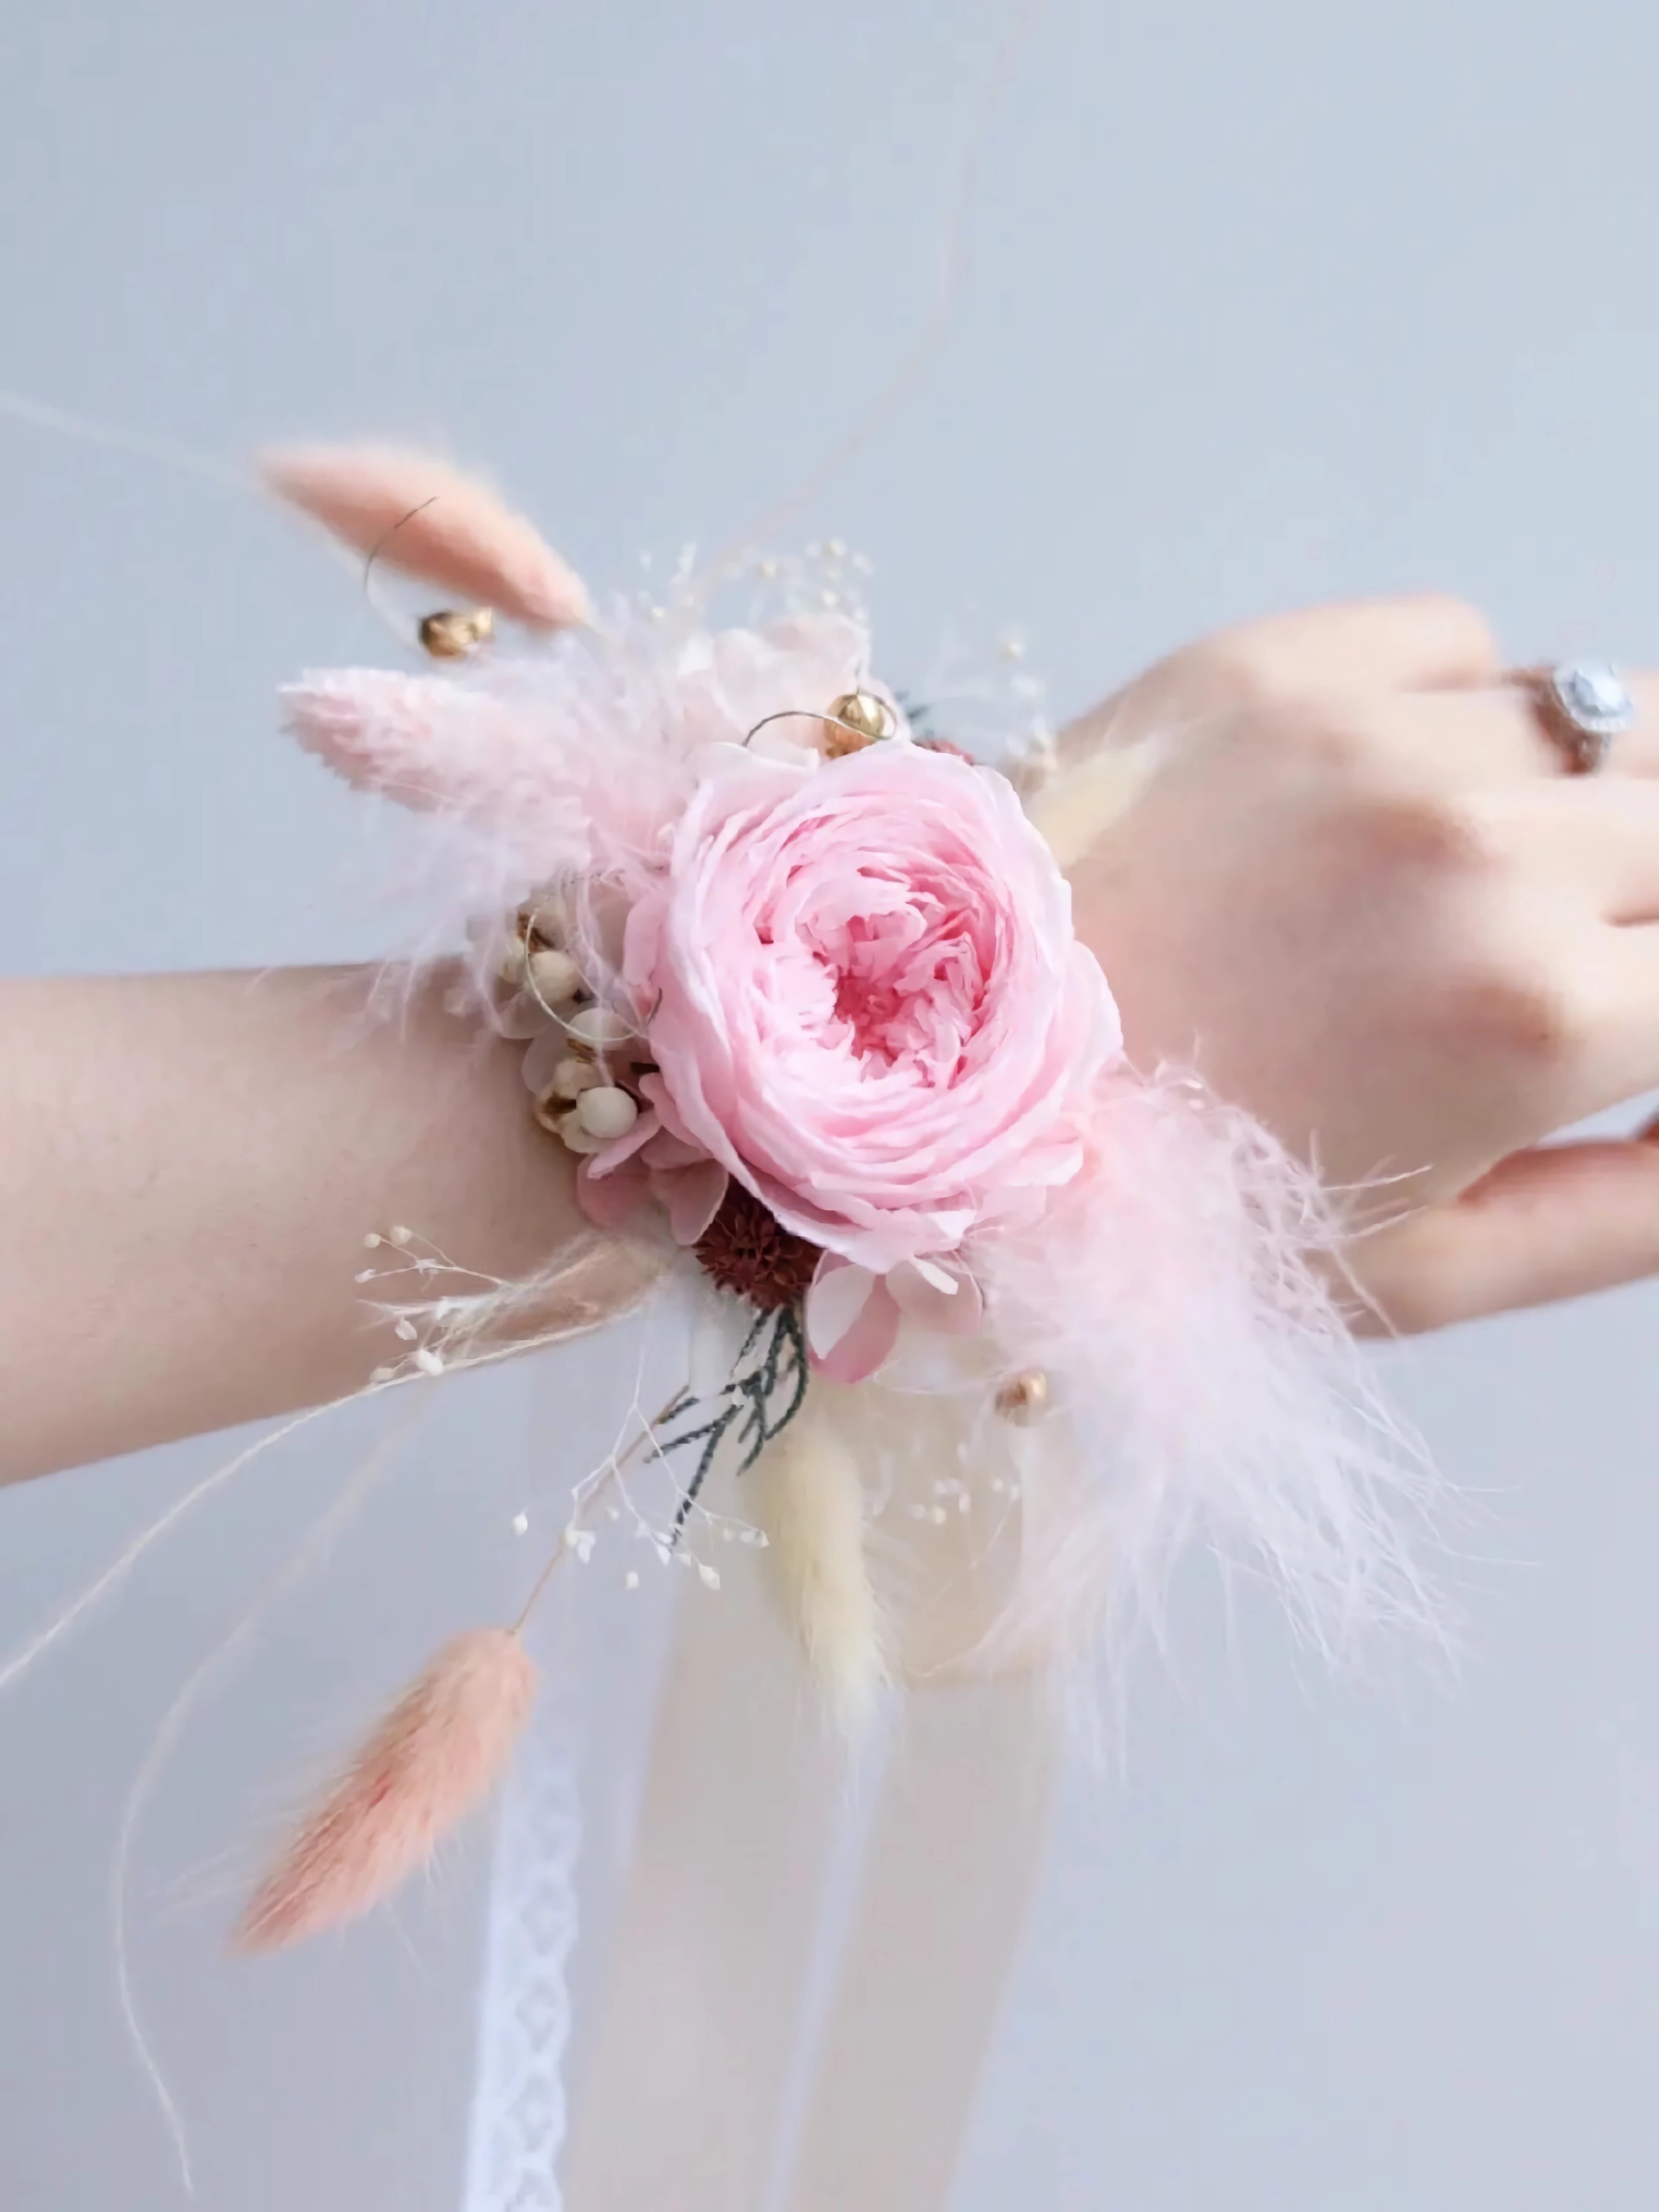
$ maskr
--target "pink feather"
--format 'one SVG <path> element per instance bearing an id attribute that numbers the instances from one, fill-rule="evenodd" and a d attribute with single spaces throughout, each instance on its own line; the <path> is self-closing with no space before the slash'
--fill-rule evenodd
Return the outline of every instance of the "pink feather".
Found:
<path id="1" fill-rule="evenodd" d="M 535 1692 L 536 1671 L 516 1635 L 497 1628 L 455 1637 L 386 1717 L 331 1791 L 306 1820 L 249 1903 L 237 1929 L 236 1948 L 248 1954 L 276 1950 L 367 1913 L 428 1859 L 446 1834 L 488 1794 L 506 1767 L 527 1719 Z"/>
<path id="2" fill-rule="evenodd" d="M 495 493 L 447 465 L 418 453 L 381 447 L 308 446 L 276 450 L 259 457 L 260 474 L 275 495 L 313 518 L 360 555 L 377 554 L 388 566 L 465 599 L 483 602 L 529 627 L 549 630 L 588 623 L 592 616 L 586 586 L 526 518 L 513 514 Z"/>
<path id="3" fill-rule="evenodd" d="M 1041 1632 L 1051 1649 L 1081 1652 L 1102 1630 L 1112 1644 L 1138 1620 L 1158 1627 L 1179 1556 L 1197 1538 L 1218 1560 L 1242 1562 L 1285 1594 L 1298 1626 L 1329 1653 L 1351 1650 L 1364 1630 L 1383 1620 L 1443 1633 L 1439 1607 L 1416 1555 L 1433 1528 L 1441 1492 L 1419 1447 L 1385 1416 L 1332 1287 L 1342 1226 L 1331 1199 L 1269 1133 L 1175 1071 L 1144 1081 L 1121 1072 L 1102 1079 L 1081 1124 L 1085 1165 L 1030 1227 L 987 1243 L 981 1256 L 987 1302 L 1009 1376 L 1036 1368 L 1048 1374 L 1055 1411 L 1024 1440 L 1043 1472 L 1021 1477 L 1026 1520 L 1022 1595 L 1006 1626 L 1015 1646 Z"/>

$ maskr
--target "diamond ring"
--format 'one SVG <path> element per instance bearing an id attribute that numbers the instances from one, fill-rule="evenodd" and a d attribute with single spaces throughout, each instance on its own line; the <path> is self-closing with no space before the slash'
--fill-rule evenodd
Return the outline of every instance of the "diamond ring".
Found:
<path id="1" fill-rule="evenodd" d="M 1571 773 L 1591 774 L 1603 765 L 1613 738 L 1631 728 L 1636 719 L 1636 704 L 1627 683 L 1617 669 L 1605 662 L 1589 660 L 1560 664 L 1533 673 L 1528 681 L 1550 737 L 1562 750 Z"/>

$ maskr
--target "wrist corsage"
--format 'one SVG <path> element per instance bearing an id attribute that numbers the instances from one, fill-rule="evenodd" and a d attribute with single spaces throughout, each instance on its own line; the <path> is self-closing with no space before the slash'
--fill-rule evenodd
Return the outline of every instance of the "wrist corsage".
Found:
<path id="1" fill-rule="evenodd" d="M 1041 1662 L 1070 1674 L 1133 1615 L 1157 1609 L 1177 1553 L 1194 1537 L 1271 1573 L 1322 1636 L 1416 1599 L 1389 1504 L 1413 1468 L 1379 1426 L 1330 1284 L 1336 1227 L 1316 1181 L 1263 1128 L 1178 1071 L 1137 1068 L 1125 1052 L 1107 948 L 1076 938 L 1066 878 L 1025 808 L 1050 757 L 1039 729 L 996 765 L 951 741 L 878 677 L 845 571 L 745 626 L 714 629 L 692 586 L 597 619 L 579 582 L 528 526 L 472 484 L 408 456 L 321 452 L 276 459 L 276 488 L 378 562 L 477 599 L 540 639 L 507 653 L 483 609 L 427 616 L 419 634 L 442 670 L 318 674 L 285 695 L 291 731 L 348 781 L 429 817 L 439 838 L 448 917 L 466 937 L 466 1000 L 523 1050 L 527 1109 L 569 1155 L 593 1243 L 530 1289 L 568 1316 L 541 1337 L 591 1326 L 676 1279 L 689 1292 L 685 1382 L 580 1487 L 560 1556 L 587 1557 L 624 1468 L 655 1468 L 672 1486 L 662 1513 L 631 1510 L 634 1529 L 664 1563 L 696 1559 L 697 1529 L 721 1517 L 768 1561 L 830 1709 L 854 1729 L 884 1684 Z M 490 1781 L 508 1753 L 532 1686 L 515 1630 L 460 1638 L 413 1689 L 297 1838 L 249 1910 L 250 1943 L 285 1942 L 373 1904 Z M 434 1298 L 416 1243 L 417 1297 L 395 1305 L 413 1367 L 451 1364 L 527 1302 L 525 1285 Z M 614 1297 L 592 1293 L 609 1255 L 628 1254 Z M 378 1285 L 404 1273 L 412 1243 L 404 1231 Z"/>

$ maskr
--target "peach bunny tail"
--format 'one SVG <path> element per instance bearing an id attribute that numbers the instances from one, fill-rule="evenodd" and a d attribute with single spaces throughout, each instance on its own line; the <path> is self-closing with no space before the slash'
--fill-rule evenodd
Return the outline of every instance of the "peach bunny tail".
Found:
<path id="1" fill-rule="evenodd" d="M 248 1905 L 234 1935 L 234 1948 L 245 1954 L 277 1950 L 362 1916 L 386 1899 L 408 1875 L 427 1862 L 447 1833 L 484 1798 L 504 1771 L 526 1722 L 535 1693 L 536 1669 L 514 1632 L 494 1629 L 465 1633 L 453 1639 L 386 1717 L 330 1794 L 304 1821 Z"/>
<path id="2" fill-rule="evenodd" d="M 445 463 L 416 452 L 382 447 L 309 445 L 270 450 L 258 457 L 258 474 L 276 496 L 313 519 L 350 549 L 428 584 L 489 605 L 532 629 L 552 630 L 588 624 L 593 611 L 586 586 L 526 519 L 510 511 L 495 493 Z"/>

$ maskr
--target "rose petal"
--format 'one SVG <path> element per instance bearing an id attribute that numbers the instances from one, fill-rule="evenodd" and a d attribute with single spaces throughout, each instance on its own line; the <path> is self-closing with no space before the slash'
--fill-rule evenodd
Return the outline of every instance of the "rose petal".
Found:
<path id="1" fill-rule="evenodd" d="M 819 1261 L 805 1301 L 805 1319 L 809 1351 L 815 1354 L 830 1352 L 854 1324 L 878 1279 L 866 1269 L 827 1251 Z"/>
<path id="2" fill-rule="evenodd" d="M 596 1181 L 609 1177 L 647 1147 L 651 1139 L 659 1132 L 655 1113 L 647 1108 L 622 1136 L 611 1141 L 590 1157 L 584 1172 Z"/>
<path id="3" fill-rule="evenodd" d="M 724 1200 L 729 1182 L 727 1170 L 714 1161 L 703 1160 L 692 1166 L 665 1172 L 652 1170 L 648 1176 L 653 1192 L 666 1207 L 674 1242 L 685 1248 L 695 1245 L 708 1228 Z"/>
<path id="4" fill-rule="evenodd" d="M 983 1296 L 976 1281 L 968 1271 L 945 1267 L 937 1261 L 922 1260 L 901 1263 L 884 1278 L 894 1301 L 905 1316 L 934 1333 L 958 1336 L 972 1334 L 981 1326 L 984 1312 Z"/>
<path id="5" fill-rule="evenodd" d="M 684 1127 L 661 1075 L 653 1072 L 644 1074 L 640 1079 L 638 1086 L 641 1095 L 657 1109 L 662 1127 L 685 1144 L 698 1158 L 708 1157 L 707 1148 L 697 1144 Z"/>
<path id="6" fill-rule="evenodd" d="M 908 1261 L 931 1260 L 943 1273 L 909 1278 L 913 1301 L 935 1327 L 968 1331 L 981 1317 L 976 1294 L 953 1291 L 948 1255 L 975 1231 L 1026 1218 L 1046 1190 L 1077 1174 L 1081 1160 L 1071 1118 L 1121 1045 L 1115 1010 L 1097 966 L 1073 936 L 1069 887 L 1006 783 L 965 763 L 902 744 L 872 746 L 810 775 L 754 747 L 714 743 L 695 756 L 696 788 L 676 821 L 665 869 L 645 886 L 630 917 L 623 975 L 651 1013 L 653 1071 L 645 1082 L 667 1128 L 724 1164 L 761 1197 L 784 1226 L 878 1276 Z M 737 692 L 817 695 L 776 684 L 781 636 L 726 650 L 695 680 L 732 720 Z"/>
<path id="7" fill-rule="evenodd" d="M 825 1316 L 823 1278 L 809 1291 L 806 1308 L 810 1365 L 830 1382 L 851 1385 L 866 1380 L 877 1373 L 893 1352 L 898 1338 L 901 1318 L 899 1309 L 880 1278 L 872 1277 L 864 1269 L 849 1266 L 840 1273 L 863 1279 L 864 1293 L 850 1321 L 823 1349 L 815 1348 L 812 1317 L 815 1301 L 820 1308 L 819 1341 L 823 1337 L 823 1320 L 827 1317 L 833 1324 L 842 1320 L 841 1304 L 859 1287 L 830 1288 L 833 1309 Z"/>
<path id="8" fill-rule="evenodd" d="M 647 1200 L 648 1192 L 645 1170 L 635 1162 L 624 1162 L 618 1171 L 597 1179 L 593 1172 L 598 1155 L 583 1159 L 575 1179 L 576 1197 L 582 1213 L 594 1226 L 605 1230 L 622 1230 Z"/>
<path id="9" fill-rule="evenodd" d="M 685 1142 L 659 1125 L 659 1118 L 653 1109 L 653 1135 L 647 1151 L 647 1164 L 654 1169 L 672 1170 L 698 1164 L 708 1157 L 701 1149 Z"/>

